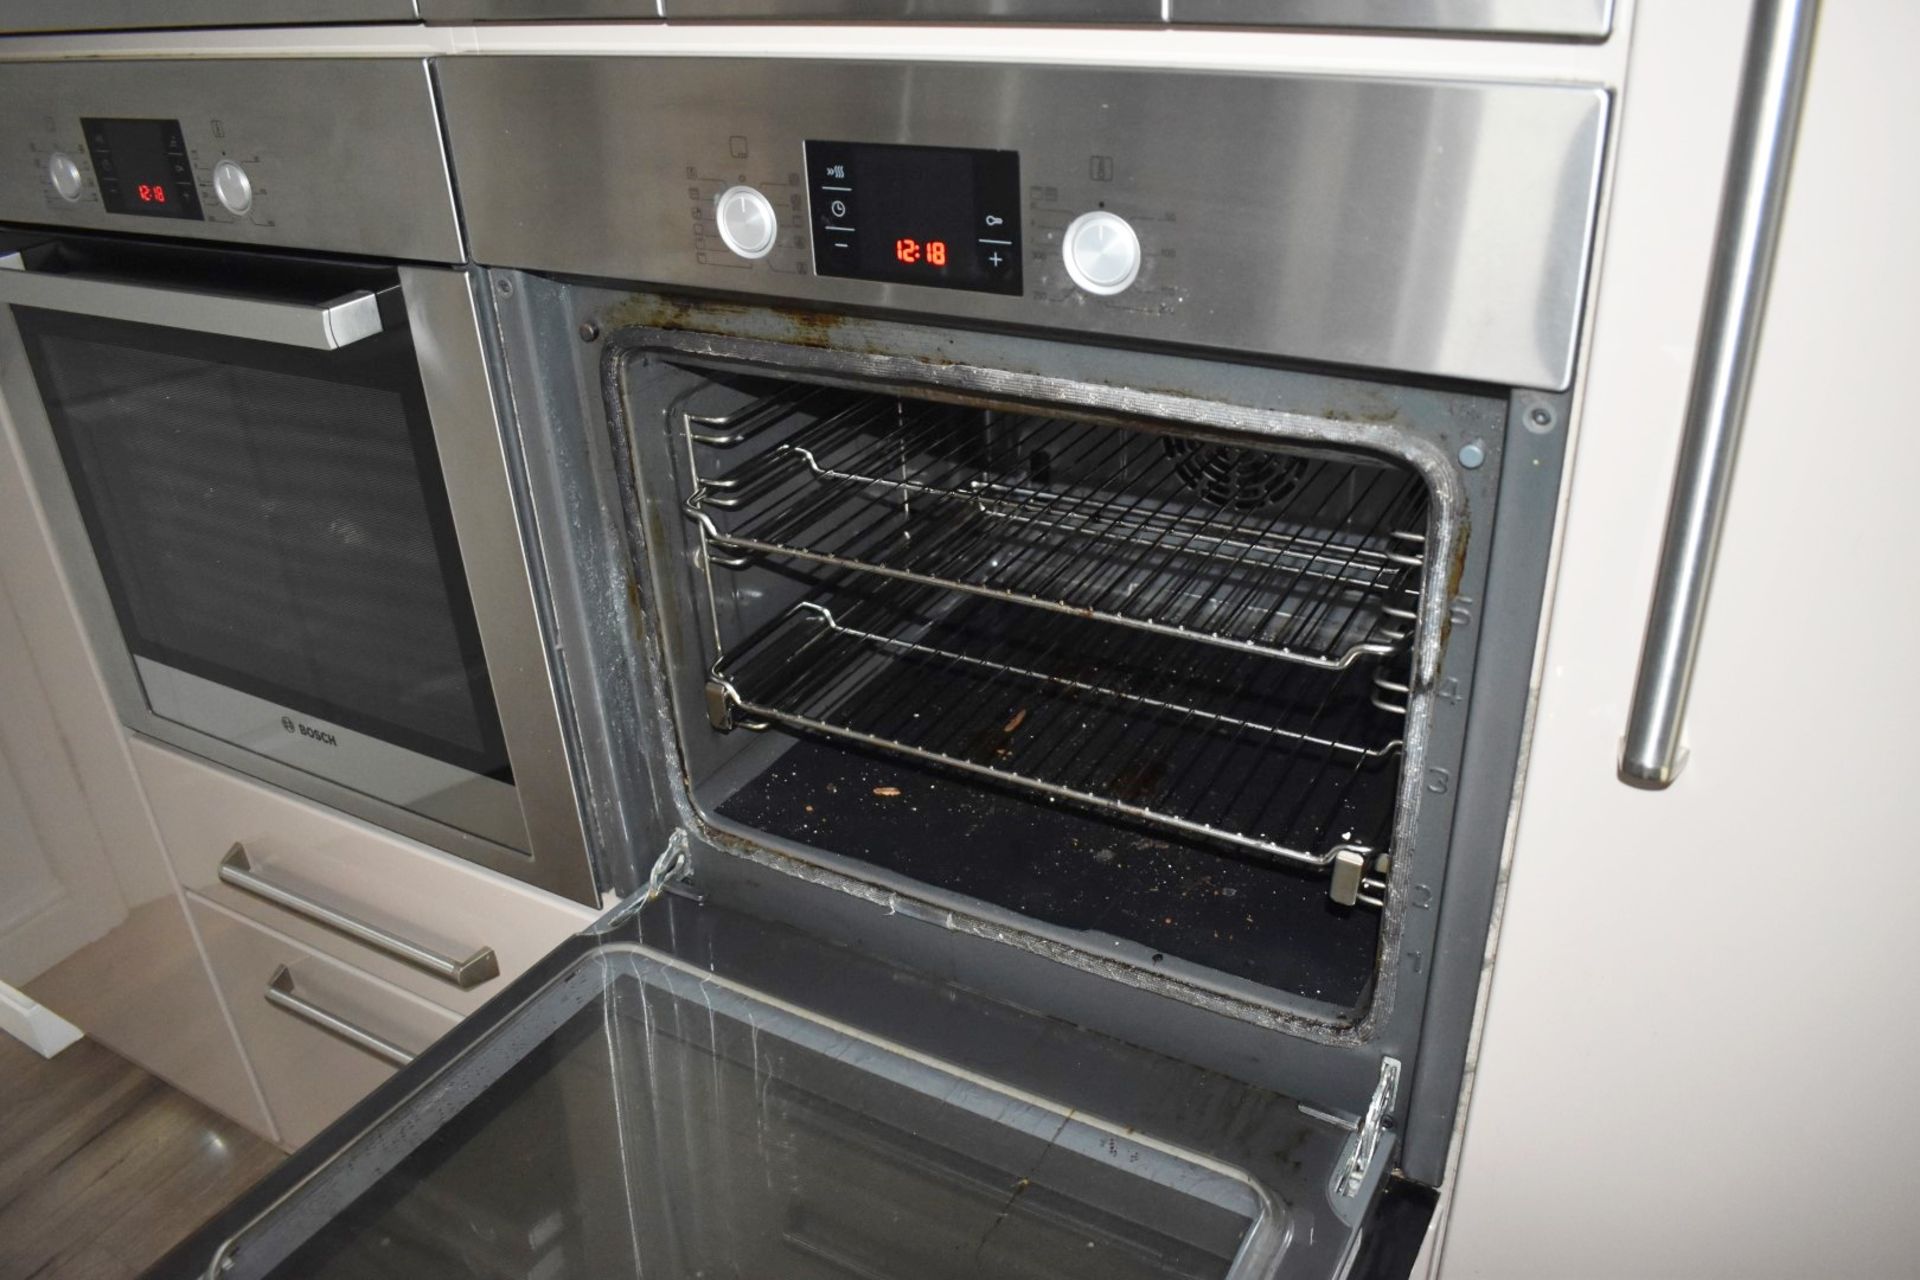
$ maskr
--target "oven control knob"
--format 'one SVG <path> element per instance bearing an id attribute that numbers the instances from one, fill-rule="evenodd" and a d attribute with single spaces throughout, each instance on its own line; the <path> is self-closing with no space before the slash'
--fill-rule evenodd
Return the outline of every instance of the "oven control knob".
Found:
<path id="1" fill-rule="evenodd" d="M 1118 215 L 1105 211 L 1083 213 L 1069 225 L 1063 238 L 1063 256 L 1068 275 L 1081 289 L 1097 295 L 1117 295 L 1132 285 L 1139 274 L 1142 254 L 1138 237 L 1130 225 Z"/>
<path id="2" fill-rule="evenodd" d="M 82 173 L 76 161 L 65 152 L 55 152 L 48 161 L 48 176 L 57 194 L 65 200 L 71 202 L 78 200 L 82 189 Z"/>
<path id="3" fill-rule="evenodd" d="M 213 191 L 221 206 L 230 213 L 237 215 L 244 214 L 250 209 L 254 194 L 253 185 L 249 176 L 244 168 L 231 160 L 222 159 L 214 167 L 212 177 Z"/>
<path id="4" fill-rule="evenodd" d="M 772 250 L 777 236 L 778 223 L 773 204 L 760 192 L 751 186 L 735 185 L 721 194 L 716 203 L 716 220 L 721 239 L 733 253 L 745 259 L 762 259 Z"/>

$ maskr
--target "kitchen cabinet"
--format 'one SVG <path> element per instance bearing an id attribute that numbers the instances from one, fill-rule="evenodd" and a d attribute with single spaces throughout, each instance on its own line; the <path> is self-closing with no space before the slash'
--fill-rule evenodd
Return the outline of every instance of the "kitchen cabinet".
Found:
<path id="1" fill-rule="evenodd" d="M 131 753 L 154 810 L 173 868 L 190 895 L 205 899 L 455 1013 L 469 1013 L 556 944 L 594 919 L 594 910 L 467 864 L 362 822 L 157 744 L 136 740 Z M 331 915 L 369 927 L 380 942 L 323 923 Z"/>
<path id="2" fill-rule="evenodd" d="M 264 1136 L 276 1136 L 212 982 L 133 770 L 124 733 L 114 714 L 22 470 L 11 427 L 0 404 L 0 707 L 0 909 L 0 978 L 124 1056 Z"/>
<path id="3" fill-rule="evenodd" d="M 1900 401 L 1916 332 L 1910 304 L 1920 280 L 1920 178 L 1908 162 L 1920 98 L 1906 55 L 1920 40 L 1920 8 L 1894 0 L 1823 5 L 1762 342 L 1684 737 L 1688 760 L 1668 791 L 1633 791 L 1614 778 L 1686 395 L 1747 4 L 1717 2 L 1636 6 L 1615 199 L 1598 284 L 1586 393 L 1511 874 L 1440 1268 L 1442 1277 L 1800 1276 L 1877 1277 L 1911 1273 L 1920 1248 L 1909 1154 L 1920 1138 L 1913 1109 L 1884 1099 L 1920 1051 L 1909 923 L 1920 903 L 1920 863 L 1905 800 L 1919 756 L 1911 732 L 1920 679 L 1903 651 L 1916 575 L 1902 553 L 1920 444 Z"/>
<path id="4" fill-rule="evenodd" d="M 283 1145 L 291 1150 L 304 1143 L 394 1072 L 403 1059 L 421 1051 L 459 1021 L 454 1015 L 213 904 L 194 899 L 190 910 L 206 945 L 212 969 L 260 1082 Z"/>

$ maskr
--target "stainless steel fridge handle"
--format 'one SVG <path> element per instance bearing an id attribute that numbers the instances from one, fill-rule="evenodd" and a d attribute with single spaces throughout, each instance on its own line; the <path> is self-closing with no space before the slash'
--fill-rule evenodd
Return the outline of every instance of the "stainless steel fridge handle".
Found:
<path id="1" fill-rule="evenodd" d="M 30 269 L 26 255 L 19 252 L 0 255 L 0 302 L 101 318 L 114 319 L 320 350 L 338 349 L 383 332 L 379 294 L 361 289 L 318 305 L 314 305 L 139 284 L 78 273 L 40 272 Z"/>
<path id="2" fill-rule="evenodd" d="M 1670 786 L 1681 766 L 1680 739 L 1757 351 L 1794 141 L 1804 94 L 1819 0 L 1755 0 L 1692 382 L 1655 585 L 1618 770 L 1623 783 L 1656 790 Z"/>
<path id="3" fill-rule="evenodd" d="M 414 1055 L 393 1042 L 313 1003 L 296 991 L 292 974 L 285 964 L 278 965 L 265 991 L 265 999 L 271 1004 L 397 1067 L 405 1067 L 413 1061 Z"/>
<path id="4" fill-rule="evenodd" d="M 491 947 L 482 945 L 462 959 L 448 956 L 318 901 L 293 888 L 272 881 L 253 867 L 243 844 L 236 841 L 221 860 L 217 877 L 224 883 L 285 908 L 364 943 L 465 990 L 499 976 L 497 957 Z"/>

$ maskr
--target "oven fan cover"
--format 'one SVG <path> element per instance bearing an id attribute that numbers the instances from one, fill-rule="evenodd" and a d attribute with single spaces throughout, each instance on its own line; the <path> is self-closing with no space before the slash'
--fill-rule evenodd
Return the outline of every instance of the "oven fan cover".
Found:
<path id="1" fill-rule="evenodd" d="M 1305 458 L 1181 437 L 1163 437 L 1163 449 L 1173 462 L 1176 474 L 1191 492 L 1219 509 L 1252 512 L 1279 503 L 1298 491 L 1310 466 Z"/>

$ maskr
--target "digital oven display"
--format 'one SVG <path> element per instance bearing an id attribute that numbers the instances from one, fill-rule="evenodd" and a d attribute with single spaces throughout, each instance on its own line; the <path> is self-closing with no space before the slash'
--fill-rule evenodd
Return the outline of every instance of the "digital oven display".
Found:
<path id="1" fill-rule="evenodd" d="M 177 120 L 83 118 L 81 122 L 104 207 L 114 213 L 200 220 L 203 215 L 180 125 Z"/>
<path id="2" fill-rule="evenodd" d="M 821 275 L 1018 295 L 1022 292 L 1018 152 L 810 140 L 805 142 L 815 267 Z"/>

